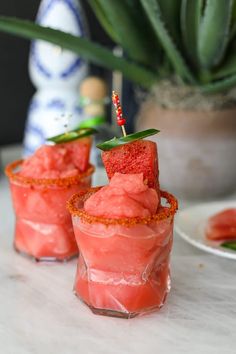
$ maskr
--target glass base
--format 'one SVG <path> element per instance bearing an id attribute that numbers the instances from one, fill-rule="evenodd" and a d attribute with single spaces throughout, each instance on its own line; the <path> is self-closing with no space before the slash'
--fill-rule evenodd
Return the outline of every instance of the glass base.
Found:
<path id="1" fill-rule="evenodd" d="M 64 257 L 57 258 L 59 257 L 36 257 L 32 255 L 18 249 L 15 244 L 13 246 L 15 251 L 19 254 L 27 258 L 35 261 L 36 262 L 60 262 L 62 263 L 70 261 L 73 259 L 78 257 L 79 253 L 79 252 L 63 258 Z"/>
<path id="2" fill-rule="evenodd" d="M 165 300 L 161 305 L 157 306 L 153 306 L 155 307 L 139 310 L 141 311 L 133 312 L 118 311 L 107 309 L 95 308 L 90 305 L 87 303 L 74 291 L 75 296 L 84 304 L 96 315 L 106 316 L 111 317 L 126 319 L 130 319 L 138 316 L 142 316 L 150 313 L 155 312 L 161 309 L 164 304 Z"/>
<path id="3" fill-rule="evenodd" d="M 15 236 L 14 240 L 15 248 L 19 251 L 27 254 L 38 261 L 65 261 L 78 254 L 78 249 L 74 235 L 73 228 L 70 220 L 60 224 L 51 223 L 49 224 L 36 222 L 23 218 L 17 217 L 15 227 Z"/>
<path id="4" fill-rule="evenodd" d="M 93 313 L 97 315 L 99 315 L 113 317 L 127 319 L 133 318 L 139 315 L 141 314 L 139 313 L 134 312 L 132 313 L 128 313 L 117 311 L 105 309 L 96 309 L 90 306 L 88 306 Z"/>

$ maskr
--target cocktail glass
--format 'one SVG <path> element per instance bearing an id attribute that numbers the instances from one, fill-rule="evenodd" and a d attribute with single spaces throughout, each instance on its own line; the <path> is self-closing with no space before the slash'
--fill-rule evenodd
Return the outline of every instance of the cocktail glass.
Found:
<path id="1" fill-rule="evenodd" d="M 18 252 L 31 256 L 37 260 L 57 261 L 66 261 L 78 254 L 78 248 L 75 239 L 70 215 L 66 208 L 66 201 L 75 193 L 81 190 L 88 189 L 91 185 L 91 176 L 94 171 L 94 168 L 91 164 L 86 171 L 77 175 L 72 177 L 51 179 L 45 178 L 30 178 L 19 175 L 19 171 L 23 160 L 18 160 L 8 165 L 5 170 L 10 182 L 10 186 L 16 218 L 14 246 Z"/>
<path id="2" fill-rule="evenodd" d="M 173 235 L 173 225 L 174 215 L 177 209 L 177 200 L 167 192 L 161 192 L 161 196 L 167 200 L 169 206 L 160 207 L 155 215 L 145 218 L 122 218 L 116 219 L 91 216 L 83 209 L 85 200 L 98 190 L 98 188 L 92 188 L 87 191 L 83 191 L 73 196 L 68 203 L 68 208 L 72 216 L 74 230 L 80 253 L 74 288 L 75 294 L 96 314 L 127 318 L 142 314 L 159 309 L 163 306 L 171 284 L 169 266 Z"/>

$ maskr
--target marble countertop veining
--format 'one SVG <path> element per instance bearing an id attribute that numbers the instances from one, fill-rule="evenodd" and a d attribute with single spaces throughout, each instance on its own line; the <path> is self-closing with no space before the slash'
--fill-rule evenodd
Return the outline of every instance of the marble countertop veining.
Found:
<path id="1" fill-rule="evenodd" d="M 176 235 L 172 257 L 172 290 L 164 307 L 158 312 L 142 317 L 127 320 L 96 316 L 72 294 L 72 290 L 76 264 L 75 260 L 66 264 L 54 263 L 50 264 L 36 263 L 15 253 L 12 246 L 14 227 L 14 220 L 7 180 L 1 175 L 0 180 L 0 353 L 5 354 L 122 354 L 151 354 L 155 353 L 172 354 L 236 354 L 236 337 L 234 332 L 236 323 L 236 262 L 205 253 L 187 244 Z M 101 170 L 96 177 L 96 181 L 103 179 Z"/>

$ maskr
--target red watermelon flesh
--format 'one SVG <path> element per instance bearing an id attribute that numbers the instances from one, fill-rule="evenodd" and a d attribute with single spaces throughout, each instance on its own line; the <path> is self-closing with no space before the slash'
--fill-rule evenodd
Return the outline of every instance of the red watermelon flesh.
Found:
<path id="1" fill-rule="evenodd" d="M 157 146 L 154 142 L 146 140 L 139 140 L 119 146 L 107 151 L 102 152 L 102 158 L 106 171 L 108 178 L 111 179 L 113 175 L 117 172 L 127 174 L 143 173 L 144 180 L 147 180 L 148 186 L 157 190 L 159 194 L 159 176 L 158 163 Z"/>
<path id="2" fill-rule="evenodd" d="M 61 145 L 66 149 L 71 156 L 71 158 L 75 166 L 80 172 L 84 172 L 88 168 L 90 153 L 92 142 L 92 138 L 90 137 L 86 137 L 79 139 L 63 144 L 59 144 Z"/>
<path id="3" fill-rule="evenodd" d="M 92 141 L 90 137 L 86 137 L 84 138 L 75 140 L 67 143 L 57 144 L 52 146 L 46 145 L 41 146 L 34 154 L 28 158 L 24 160 L 23 165 L 22 163 L 20 174 L 26 177 L 37 178 L 63 178 L 71 176 L 76 175 L 80 172 L 84 172 L 88 168 L 90 151 Z"/>
<path id="4" fill-rule="evenodd" d="M 206 229 L 206 238 L 212 241 L 223 241 L 236 240 L 236 209 L 232 208 L 231 209 L 227 209 L 214 215 L 210 218 L 209 217 L 208 223 Z"/>

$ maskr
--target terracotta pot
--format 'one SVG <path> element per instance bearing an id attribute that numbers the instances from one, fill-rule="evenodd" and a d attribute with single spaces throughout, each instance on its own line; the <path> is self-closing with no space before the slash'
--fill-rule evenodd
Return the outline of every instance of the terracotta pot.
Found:
<path id="1" fill-rule="evenodd" d="M 233 193 L 236 189 L 236 109 L 216 111 L 182 111 L 165 109 L 158 107 L 154 102 L 145 102 L 141 108 L 137 122 L 136 130 L 142 130 L 150 128 L 156 128 L 162 131 L 151 139 L 157 142 L 158 147 L 160 164 L 160 180 L 162 189 L 166 189 L 180 197 L 186 199 L 213 199 Z"/>

